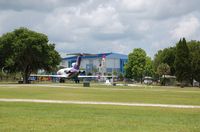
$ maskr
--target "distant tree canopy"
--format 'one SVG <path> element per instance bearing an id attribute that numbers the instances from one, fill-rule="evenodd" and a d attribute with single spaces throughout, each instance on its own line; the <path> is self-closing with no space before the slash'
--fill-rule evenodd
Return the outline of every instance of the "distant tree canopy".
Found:
<path id="1" fill-rule="evenodd" d="M 126 72 L 125 77 L 130 78 L 134 78 L 136 80 L 140 80 L 142 83 L 142 79 L 144 75 L 152 75 L 153 69 L 152 62 L 150 57 L 147 57 L 146 53 L 143 49 L 139 48 L 137 48 L 133 50 L 133 52 L 128 55 L 128 61 L 126 65 L 125 66 L 125 70 Z"/>
<path id="2" fill-rule="evenodd" d="M 169 65 L 165 63 L 161 63 L 158 67 L 157 69 L 157 73 L 161 76 L 163 75 L 167 75 L 170 74 L 170 69 Z"/>
<path id="3" fill-rule="evenodd" d="M 171 48 L 166 48 L 162 50 L 159 50 L 157 54 L 155 54 L 153 66 L 154 66 L 154 70 L 156 71 L 159 65 L 163 63 L 168 64 L 170 67 L 170 73 L 171 75 L 175 75 L 175 70 L 174 63 L 175 59 L 176 49 L 175 47 L 169 47 Z"/>
<path id="4" fill-rule="evenodd" d="M 176 46 L 176 51 L 175 64 L 174 62 L 176 72 L 175 73 L 177 80 L 182 83 L 185 82 L 190 82 L 191 76 L 191 67 L 190 54 L 188 46 L 187 46 L 185 38 L 183 38 L 183 39 L 179 41 L 179 42 Z"/>
<path id="5" fill-rule="evenodd" d="M 152 77 L 155 73 L 155 72 L 153 68 L 153 62 L 150 57 L 146 56 L 146 63 L 144 73 L 145 76 L 149 76 Z"/>
<path id="6" fill-rule="evenodd" d="M 190 52 L 191 68 L 192 79 L 194 79 L 199 82 L 200 82 L 200 42 L 198 41 L 190 41 L 189 43 L 188 41 L 188 45 Z"/>
<path id="7" fill-rule="evenodd" d="M 26 28 L 20 28 L 5 34 L 0 37 L 0 68 L 4 68 L 6 71 L 11 72 L 21 72 L 22 74 L 24 83 L 28 83 L 28 79 L 31 73 L 35 72 L 39 69 L 43 69 L 47 71 L 51 71 L 52 70 L 60 63 L 61 59 L 59 54 L 55 49 L 55 45 L 53 44 L 48 43 L 48 39 L 46 35 L 32 31 Z"/>
<path id="8" fill-rule="evenodd" d="M 163 85 L 165 85 L 165 75 L 169 75 L 170 73 L 170 69 L 169 65 L 165 63 L 161 63 L 157 68 L 157 72 L 161 78 L 161 76 L 164 76 Z"/>
<path id="9" fill-rule="evenodd" d="M 156 70 L 160 64 L 165 63 L 169 65 L 171 73 L 171 75 L 176 75 L 177 79 L 180 82 L 185 81 L 188 82 L 189 80 L 192 85 L 193 79 L 194 79 L 199 82 L 200 82 L 200 42 L 198 41 L 193 40 L 188 42 L 186 42 L 185 38 L 183 38 L 177 43 L 175 47 L 166 48 L 162 50 L 159 50 L 155 55 L 153 63 L 154 70 Z"/>
<path id="10" fill-rule="evenodd" d="M 146 56 L 146 54 L 144 50 L 140 48 L 136 49 L 133 50 L 128 56 L 128 61 L 126 65 L 125 66 L 125 77 L 128 78 L 133 78 L 136 80 L 141 80 L 145 76 L 152 76 L 157 77 L 163 75 L 170 74 L 168 75 L 176 76 L 178 82 L 179 81 L 182 85 L 183 83 L 188 84 L 192 84 L 194 79 L 199 82 L 200 82 L 200 41 L 191 40 L 193 41 L 186 42 L 185 38 L 183 38 L 173 47 L 167 48 L 160 50 L 155 54 L 153 62 L 152 62 L 150 57 Z M 166 70 L 166 72 L 164 71 L 162 70 Z"/>

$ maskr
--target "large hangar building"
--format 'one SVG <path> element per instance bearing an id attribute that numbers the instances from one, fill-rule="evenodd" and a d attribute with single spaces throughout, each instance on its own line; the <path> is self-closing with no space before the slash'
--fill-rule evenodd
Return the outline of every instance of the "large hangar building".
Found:
<path id="1" fill-rule="evenodd" d="M 112 52 L 110 53 L 103 53 L 97 54 L 93 56 L 83 56 L 81 61 L 81 65 L 80 67 L 81 69 L 86 71 L 86 74 L 90 73 L 93 74 L 100 73 L 107 74 L 111 74 L 114 72 L 119 74 L 120 73 L 124 73 L 124 66 L 127 62 L 128 60 L 128 56 L 123 54 L 116 53 L 112 53 Z M 67 67 L 71 67 L 72 65 L 72 63 L 76 62 L 77 56 L 70 56 L 72 57 L 67 57 L 62 59 L 61 65 Z"/>

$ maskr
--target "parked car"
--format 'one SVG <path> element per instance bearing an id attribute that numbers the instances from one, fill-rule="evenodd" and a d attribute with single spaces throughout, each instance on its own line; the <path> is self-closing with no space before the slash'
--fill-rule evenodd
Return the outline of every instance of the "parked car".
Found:
<path id="1" fill-rule="evenodd" d="M 145 76 L 143 80 L 145 80 L 143 82 L 145 83 L 143 84 L 148 84 L 148 85 L 153 83 L 153 78 L 148 76 Z"/>

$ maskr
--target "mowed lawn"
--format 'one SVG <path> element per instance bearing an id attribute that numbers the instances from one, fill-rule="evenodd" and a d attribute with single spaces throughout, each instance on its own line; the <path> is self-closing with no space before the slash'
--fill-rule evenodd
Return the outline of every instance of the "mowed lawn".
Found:
<path id="1" fill-rule="evenodd" d="M 29 103 L 14 103 L 0 102 L 0 131 L 5 132 L 45 132 L 83 132 L 147 132 L 199 132 L 200 128 L 200 109 L 182 109 L 168 108 L 146 107 L 135 107 L 121 106 L 87 105 L 79 105 L 57 104 L 51 104 Z"/>
<path id="2" fill-rule="evenodd" d="M 120 132 L 163 132 L 199 132 L 200 128 L 200 109 L 167 108 L 151 107 L 116 106 L 108 105 L 89 105 L 67 104 L 30 103 L 12 102 L 0 102 L 0 131 L 5 132 L 10 132 L 45 131 L 52 132 L 59 131 L 67 132 L 65 131 L 74 132 L 113 132 L 111 131 Z M 149 86 L 137 87 L 123 87 L 105 86 L 92 84 L 89 88 L 82 87 L 82 85 L 75 85 L 71 84 L 63 85 L 53 85 L 0 85 L 0 98 L 36 99 L 65 100 L 92 101 L 122 102 L 143 103 L 176 104 L 196 105 L 200 105 L 200 88 L 183 88 L 161 87 L 153 87 Z"/>
<path id="3" fill-rule="evenodd" d="M 147 86 L 139 87 L 117 86 L 118 87 L 112 86 L 96 85 L 92 84 L 91 87 L 84 87 L 81 85 L 72 84 L 62 85 L 48 84 L 50 85 L 0 85 L 0 98 L 7 98 L 30 99 L 43 99 L 60 100 L 64 100 L 87 101 L 93 101 L 116 102 L 121 102 L 138 103 L 142 103 L 165 104 L 169 104 L 200 105 L 200 88 L 183 88 L 175 87 L 177 88 L 169 87 L 157 87 Z"/>

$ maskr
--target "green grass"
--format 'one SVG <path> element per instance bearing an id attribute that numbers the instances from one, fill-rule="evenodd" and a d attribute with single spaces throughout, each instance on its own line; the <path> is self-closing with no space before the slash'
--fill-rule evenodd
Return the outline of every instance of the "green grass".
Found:
<path id="1" fill-rule="evenodd" d="M 41 99 L 64 100 L 68 100 L 91 101 L 98 101 L 119 102 L 146 103 L 175 104 L 196 105 L 200 105 L 200 89 L 198 88 L 183 88 L 161 87 L 150 87 L 152 86 L 146 87 L 123 87 L 105 86 L 92 84 L 92 86 L 88 88 L 86 87 L 82 87 L 82 85 L 72 85 L 74 84 L 60 85 L 65 87 L 61 88 L 55 86 L 59 86 L 57 85 L 53 85 L 52 83 L 51 87 L 44 87 L 32 85 L 17 85 L 17 87 L 15 87 L 11 85 L 5 86 L 7 85 L 0 85 L 0 98 L 10 98 Z"/>
<path id="2" fill-rule="evenodd" d="M 161 132 L 199 132 L 200 128 L 200 109 L 181 109 L 146 107 L 135 107 L 121 106 L 87 105 L 77 105 L 55 104 L 24 103 L 12 103 L 0 102 L 0 131 L 5 132 L 20 132 L 37 131 L 42 132 L 46 131 L 51 132 L 59 131 L 68 132 L 113 132 L 111 131 L 120 132 Z"/>
<path id="3" fill-rule="evenodd" d="M 200 109 L 188 109 L 149 107 L 118 106 L 104 105 L 86 105 L 64 104 L 33 103 L 28 103 L 0 102 L 0 132 L 25 132 L 29 131 L 50 132 L 61 131 L 66 132 L 113 132 L 111 131 L 120 132 L 174 132 L 199 132 L 200 128 Z M 63 100 L 95 101 L 122 102 L 149 103 L 174 104 L 200 105 L 200 88 L 161 87 L 143 86 L 139 87 L 113 86 L 106 86 L 91 84 L 91 87 L 82 87 L 82 84 L 78 85 L 72 84 L 50 84 L 49 86 L 43 85 L 24 85 L 0 84 L 0 98 L 40 99 Z M 58 86 L 64 86 L 62 87 L 56 87 Z"/>

